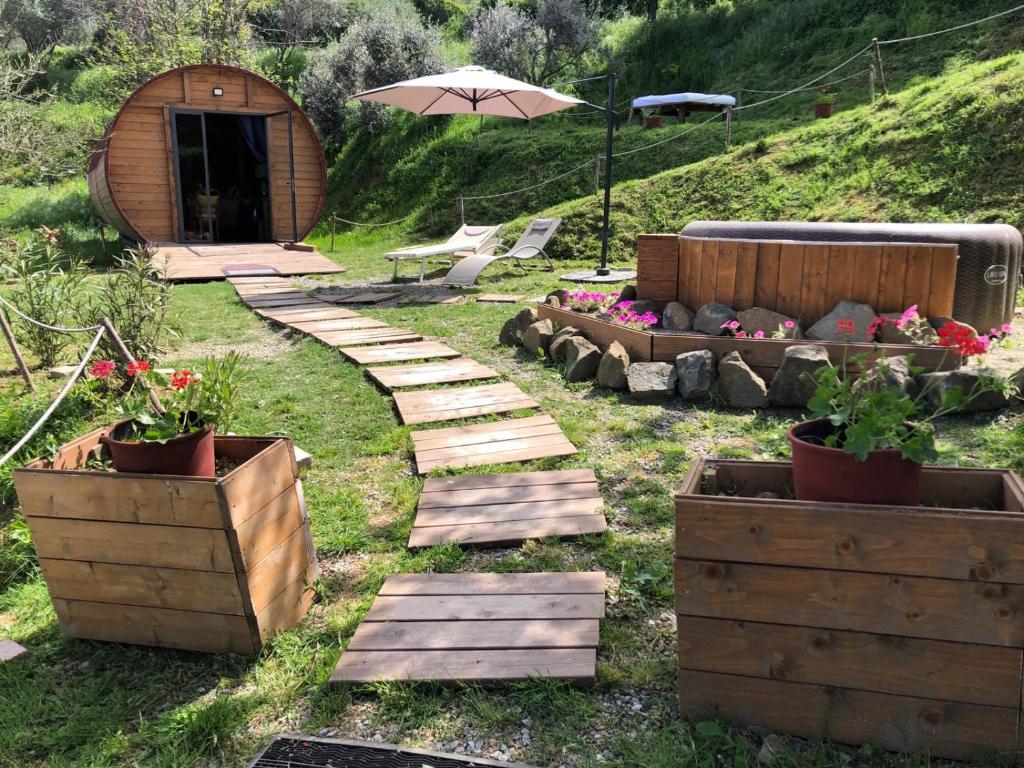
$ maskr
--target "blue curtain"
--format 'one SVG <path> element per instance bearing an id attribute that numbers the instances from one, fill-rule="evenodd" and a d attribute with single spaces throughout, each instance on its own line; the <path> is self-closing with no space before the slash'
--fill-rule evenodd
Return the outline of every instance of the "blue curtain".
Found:
<path id="1" fill-rule="evenodd" d="M 267 142 L 265 118 L 261 116 L 239 116 L 237 117 L 242 134 L 249 149 L 257 163 L 266 163 L 266 152 Z"/>

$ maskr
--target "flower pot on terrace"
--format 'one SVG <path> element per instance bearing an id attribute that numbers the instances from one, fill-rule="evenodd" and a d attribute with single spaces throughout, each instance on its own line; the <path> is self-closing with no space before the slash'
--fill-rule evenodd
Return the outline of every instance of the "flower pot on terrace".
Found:
<path id="1" fill-rule="evenodd" d="M 835 102 L 822 102 L 820 103 L 816 103 L 814 107 L 814 117 L 817 119 L 832 117 L 835 107 Z"/>
<path id="2" fill-rule="evenodd" d="M 180 435 L 163 442 L 147 442 L 123 439 L 131 434 L 134 421 L 126 420 L 119 423 L 103 434 L 103 443 L 108 447 L 114 467 L 118 472 L 171 475 L 194 477 L 214 477 L 216 472 L 213 428 L 208 426 L 191 433 Z"/>
<path id="3" fill-rule="evenodd" d="M 786 433 L 791 445 L 795 499 L 802 501 L 836 502 L 914 506 L 920 504 L 921 465 L 903 458 L 899 450 L 884 450 L 872 451 L 864 462 L 840 449 L 826 446 L 824 442 L 835 430 L 825 418 L 796 424 Z"/>

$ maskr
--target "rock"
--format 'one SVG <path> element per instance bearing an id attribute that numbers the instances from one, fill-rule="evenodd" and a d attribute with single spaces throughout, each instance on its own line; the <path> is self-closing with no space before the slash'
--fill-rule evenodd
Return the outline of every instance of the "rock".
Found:
<path id="1" fill-rule="evenodd" d="M 869 342 L 868 327 L 877 315 L 870 306 L 849 300 L 841 300 L 831 312 L 823 317 L 808 330 L 806 334 L 808 338 L 819 340 L 841 342 Z M 839 325 L 840 321 L 849 321 L 853 323 L 852 333 L 840 331 Z"/>
<path id="2" fill-rule="evenodd" d="M 768 391 L 768 398 L 772 405 L 779 407 L 805 407 L 817 387 L 813 374 L 822 367 L 830 365 L 829 355 L 824 347 L 817 345 L 795 345 L 789 347 L 784 351 L 780 365 Z"/>
<path id="3" fill-rule="evenodd" d="M 28 653 L 27 649 L 12 640 L 5 639 L 0 641 L 0 663 L 12 661 L 22 657 Z"/>
<path id="4" fill-rule="evenodd" d="M 312 466 L 313 462 L 313 458 L 311 454 L 297 446 L 293 446 L 294 454 L 297 466 L 300 468 L 308 468 Z"/>
<path id="5" fill-rule="evenodd" d="M 803 338 L 803 334 L 797 323 L 792 329 L 783 328 L 786 322 L 797 322 L 792 318 L 771 310 L 759 307 L 754 307 L 749 309 L 740 311 L 737 315 L 737 319 L 741 325 L 743 331 L 750 335 L 758 331 L 763 332 L 765 336 L 770 338 L 780 328 L 786 332 L 786 337 L 798 339 Z"/>
<path id="6" fill-rule="evenodd" d="M 637 297 L 636 287 L 633 285 L 625 285 L 620 292 L 619 301 L 634 301 Z"/>
<path id="7" fill-rule="evenodd" d="M 770 734 L 765 736 L 761 747 L 756 757 L 756 761 L 759 765 L 768 767 L 774 765 L 779 761 L 780 753 L 784 746 L 783 736 L 774 734 Z M 774 499 L 779 497 L 777 495 L 773 495 Z M 762 497 L 759 493 L 758 498 Z"/>
<path id="8" fill-rule="evenodd" d="M 551 341 L 554 335 L 554 325 L 550 319 L 543 319 L 531 324 L 526 330 L 523 335 L 523 346 L 529 353 L 547 355 Z"/>
<path id="9" fill-rule="evenodd" d="M 71 376 L 76 370 L 78 366 L 72 365 L 65 365 L 61 366 L 57 366 L 50 369 L 47 374 L 48 378 L 57 380 L 61 379 L 65 379 Z"/>
<path id="10" fill-rule="evenodd" d="M 674 364 L 663 362 L 643 362 L 631 364 L 627 373 L 629 391 L 636 400 L 664 400 L 670 398 L 675 394 L 677 381 L 677 372 Z"/>
<path id="11" fill-rule="evenodd" d="M 566 300 L 567 291 L 563 289 L 557 289 L 548 293 L 545 298 L 545 303 L 550 304 L 553 306 L 560 307 L 564 305 Z M 554 298 L 555 302 L 550 301 Z"/>
<path id="12" fill-rule="evenodd" d="M 627 372 L 630 366 L 630 359 L 624 347 L 618 341 L 613 341 L 602 357 L 597 372 L 597 382 L 599 386 L 617 390 L 626 389 L 628 385 Z"/>
<path id="13" fill-rule="evenodd" d="M 922 374 L 917 377 L 917 383 L 928 402 L 934 408 L 939 407 L 946 392 L 956 388 L 966 395 L 980 385 L 984 378 L 998 378 L 998 373 L 991 369 L 979 366 L 971 366 L 949 371 L 944 371 Z M 1006 407 L 1009 403 L 1008 398 L 999 391 L 985 391 L 957 411 L 961 413 L 972 413 L 996 410 Z"/>
<path id="14" fill-rule="evenodd" d="M 677 373 L 677 384 L 679 393 L 685 400 L 703 400 L 709 398 L 715 375 L 714 354 L 709 350 L 697 350 L 678 355 L 675 360 L 675 365 Z"/>
<path id="15" fill-rule="evenodd" d="M 718 369 L 719 386 L 728 404 L 734 407 L 743 408 L 757 408 L 768 405 L 767 390 L 764 380 L 750 369 L 736 350 L 724 356 L 720 361 Z"/>
<path id="16" fill-rule="evenodd" d="M 1011 383 L 1013 384 L 1016 390 L 1013 395 L 1016 399 L 1020 400 L 1024 399 L 1024 368 L 1021 368 L 1013 374 L 1010 378 Z"/>
<path id="17" fill-rule="evenodd" d="M 712 302 L 700 308 L 693 322 L 693 328 L 698 331 L 709 335 L 716 336 L 725 335 L 725 330 L 720 326 L 736 319 L 737 313 L 732 309 L 722 304 Z"/>
<path id="18" fill-rule="evenodd" d="M 666 330 L 686 331 L 691 329 L 694 319 L 694 313 L 684 305 L 678 302 L 669 302 L 664 309 L 662 317 L 662 325 Z"/>
<path id="19" fill-rule="evenodd" d="M 881 315 L 886 321 L 879 330 L 879 341 L 885 344 L 920 344 L 924 345 L 933 344 L 938 340 L 938 336 L 934 329 L 926 322 L 916 321 L 913 335 L 907 330 L 901 330 L 894 324 L 902 317 L 902 313 L 885 313 Z"/>
<path id="20" fill-rule="evenodd" d="M 548 353 L 551 360 L 557 362 L 564 362 L 566 358 L 566 343 L 570 338 L 577 337 L 581 337 L 582 333 L 577 329 L 570 326 L 566 326 L 555 333 L 550 342 Z"/>
<path id="21" fill-rule="evenodd" d="M 878 361 L 888 363 L 884 371 L 876 366 L 871 374 L 860 379 L 854 384 L 854 391 L 860 390 L 865 387 L 878 388 L 894 386 L 903 390 L 912 396 L 916 396 L 918 392 L 918 387 L 910 371 L 910 363 L 907 356 L 891 356 Z"/>
<path id="22" fill-rule="evenodd" d="M 594 378 L 600 364 L 602 355 L 599 349 L 582 336 L 571 336 L 566 342 L 565 360 L 566 366 L 564 375 L 567 382 L 571 383 L 584 381 Z"/>
<path id="23" fill-rule="evenodd" d="M 531 307 L 527 307 L 505 322 L 499 334 L 499 343 L 508 346 L 522 345 L 523 335 L 528 327 L 537 321 L 537 313 L 535 308 Z"/>

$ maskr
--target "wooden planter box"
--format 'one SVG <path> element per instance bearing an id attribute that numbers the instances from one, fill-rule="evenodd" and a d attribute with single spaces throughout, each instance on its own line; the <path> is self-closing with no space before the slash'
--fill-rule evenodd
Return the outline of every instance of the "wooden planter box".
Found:
<path id="1" fill-rule="evenodd" d="M 256 654 L 270 636 L 301 621 L 311 603 L 318 570 L 291 440 L 269 437 L 216 437 L 216 453 L 239 464 L 224 476 L 209 479 L 93 471 L 85 468 L 103 433 L 100 429 L 63 447 L 51 464 L 39 459 L 13 472 L 17 494 L 27 520 L 62 632 L 67 636 L 199 651 Z"/>
<path id="2" fill-rule="evenodd" d="M 1019 747 L 1024 643 L 1024 486 L 1016 473 L 1001 470 L 925 469 L 923 480 L 923 506 L 912 508 L 786 501 L 791 481 L 790 464 L 734 461 L 695 462 L 676 498 L 675 584 L 678 621 L 678 692 L 682 715 L 697 718 L 717 717 L 810 738 L 827 738 L 850 744 L 873 743 L 889 749 L 968 759 Z M 782 499 L 753 498 L 766 490 L 780 495 Z"/>
<path id="3" fill-rule="evenodd" d="M 592 343 L 605 350 L 612 341 L 618 341 L 628 352 L 632 362 L 653 361 L 673 362 L 678 355 L 688 351 L 711 350 L 717 360 L 732 351 L 739 351 L 745 362 L 769 383 L 773 379 L 781 362 L 784 351 L 790 346 L 811 345 L 823 346 L 828 350 L 832 363 L 838 365 L 859 353 L 867 353 L 882 357 L 904 355 L 913 355 L 913 364 L 928 371 L 951 370 L 959 365 L 959 358 L 951 350 L 935 346 L 856 343 L 835 343 L 810 340 L 744 339 L 727 336 L 714 337 L 703 334 L 655 330 L 641 331 L 624 327 L 590 315 L 541 303 L 537 308 L 538 317 L 550 319 L 560 326 L 573 326 L 583 332 Z M 854 371 L 857 367 L 848 361 L 847 370 Z"/>

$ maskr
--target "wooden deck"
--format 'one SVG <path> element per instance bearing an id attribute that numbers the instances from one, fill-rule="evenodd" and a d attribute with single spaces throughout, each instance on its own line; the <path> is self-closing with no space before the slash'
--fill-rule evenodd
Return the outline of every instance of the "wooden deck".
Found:
<path id="1" fill-rule="evenodd" d="M 426 479 L 419 501 L 416 518 L 409 542 L 409 548 L 433 546 L 449 541 L 465 545 L 490 546 L 518 544 L 526 540 L 551 536 L 570 537 L 603 532 L 607 526 L 603 512 L 604 503 L 593 470 L 568 470 L 436 478 Z"/>
<path id="2" fill-rule="evenodd" d="M 594 683 L 600 619 L 604 617 L 604 572 L 576 573 L 480 574 L 400 574 L 389 576 L 331 675 L 331 683 L 364 683 L 392 680 L 489 683 L 519 681 L 539 676 L 590 684 Z"/>
<path id="3" fill-rule="evenodd" d="M 286 249 L 283 244 L 275 243 L 190 245 L 186 244 L 154 243 L 155 253 L 153 260 L 163 279 L 174 282 L 221 280 L 233 277 L 262 276 L 282 276 L 343 273 L 345 269 L 314 250 L 310 251 Z"/>

